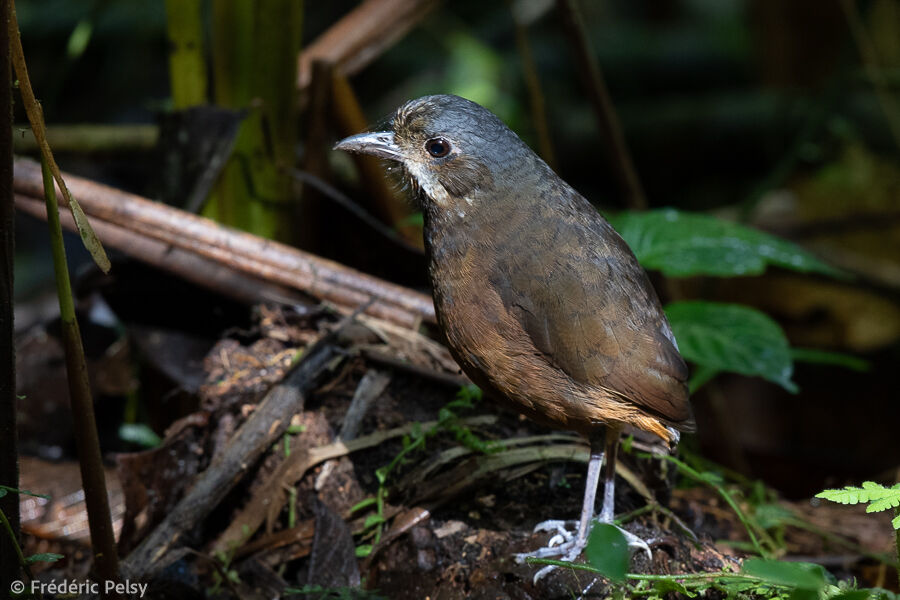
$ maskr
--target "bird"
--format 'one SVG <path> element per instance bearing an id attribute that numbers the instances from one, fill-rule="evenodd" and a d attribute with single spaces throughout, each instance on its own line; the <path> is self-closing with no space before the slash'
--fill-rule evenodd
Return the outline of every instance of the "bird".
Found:
<path id="1" fill-rule="evenodd" d="M 425 246 L 436 316 L 450 351 L 464 373 L 492 397 L 542 424 L 583 434 L 591 445 L 581 513 L 574 533 L 562 519 L 540 522 L 534 530 L 554 533 L 547 546 L 517 558 L 559 556 L 570 562 L 576 560 L 586 545 L 594 517 L 597 488 L 603 470 L 604 488 L 598 522 L 613 523 L 616 449 L 626 426 L 649 432 L 674 446 L 681 433 L 696 429 L 686 383 L 689 373 L 655 290 L 630 248 L 598 210 L 560 177 L 496 115 L 475 102 L 453 95 L 430 95 L 406 102 L 396 110 L 387 129 L 345 137 L 334 149 L 376 156 L 396 164 L 423 213 Z M 645 542 L 623 530 L 630 546 L 650 551 Z M 552 569 L 544 566 L 535 579 Z"/>

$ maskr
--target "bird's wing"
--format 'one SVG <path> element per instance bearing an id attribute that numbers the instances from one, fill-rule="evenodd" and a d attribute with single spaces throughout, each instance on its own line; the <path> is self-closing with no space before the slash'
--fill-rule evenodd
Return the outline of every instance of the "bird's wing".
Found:
<path id="1" fill-rule="evenodd" d="M 693 426 L 686 385 L 688 371 L 675 346 L 674 338 L 649 280 L 623 239 L 596 213 L 573 230 L 572 226 L 546 228 L 542 238 L 528 245 L 536 250 L 505 257 L 498 266 L 495 284 L 508 310 L 516 316 L 537 350 L 551 364 L 561 369 L 577 382 L 592 386 L 600 386 L 685 430 Z M 545 250 L 553 247 L 554 263 L 548 265 Z"/>

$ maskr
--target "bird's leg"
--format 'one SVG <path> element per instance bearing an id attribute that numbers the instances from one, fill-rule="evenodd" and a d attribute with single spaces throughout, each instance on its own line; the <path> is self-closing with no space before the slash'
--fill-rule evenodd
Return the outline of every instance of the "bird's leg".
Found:
<path id="1" fill-rule="evenodd" d="M 622 426 L 611 425 L 606 428 L 605 435 L 593 434 L 590 438 L 591 449 L 581 515 L 574 535 L 566 527 L 572 522 L 553 520 L 541 522 L 535 527 L 535 531 L 547 531 L 555 533 L 546 546 L 533 552 L 515 555 L 517 562 L 524 562 L 528 557 L 543 558 L 558 556 L 563 560 L 571 562 L 578 558 L 586 545 L 592 524 L 597 490 L 601 472 L 601 467 L 605 466 L 603 504 L 597 521 L 613 525 L 614 517 L 615 462 Z M 624 534 L 630 548 L 643 550 L 652 558 L 649 547 L 643 540 L 623 529 L 616 527 Z M 535 583 L 557 567 L 551 565 L 542 568 L 534 576 Z"/>
<path id="2" fill-rule="evenodd" d="M 614 525 L 615 469 L 619 439 L 622 430 L 621 426 L 617 427 L 609 427 L 606 432 L 605 449 L 606 460 L 604 474 L 604 491 L 602 508 L 597 520 L 601 523 Z M 652 554 L 648 545 L 645 541 L 620 527 L 616 526 L 624 535 L 630 548 L 634 550 L 641 550 L 647 553 L 648 558 L 652 560 Z"/>
<path id="3" fill-rule="evenodd" d="M 599 435 L 592 435 L 590 439 L 590 454 L 584 492 L 582 509 L 577 532 L 576 543 L 581 549 L 585 546 L 590 529 L 595 509 L 596 496 L 604 455 Z"/>
<path id="4" fill-rule="evenodd" d="M 566 528 L 571 522 L 559 520 L 551 520 L 542 522 L 535 526 L 534 531 L 544 531 L 555 532 L 554 536 L 549 540 L 548 545 L 533 552 L 515 555 L 517 562 L 523 562 L 528 557 L 543 558 L 561 556 L 564 561 L 573 561 L 580 555 L 586 544 L 594 513 L 596 494 L 600 477 L 603 458 L 603 434 L 592 434 L 589 441 L 591 449 L 585 486 L 581 515 L 574 535 Z M 535 574 L 535 581 L 552 571 L 554 567 L 544 567 Z"/>
<path id="5" fill-rule="evenodd" d="M 604 486 L 603 503 L 598 519 L 602 523 L 612 524 L 614 519 L 615 473 L 618 445 L 621 428 L 607 428 L 605 443 L 605 452 L 606 460 L 604 472 Z"/>

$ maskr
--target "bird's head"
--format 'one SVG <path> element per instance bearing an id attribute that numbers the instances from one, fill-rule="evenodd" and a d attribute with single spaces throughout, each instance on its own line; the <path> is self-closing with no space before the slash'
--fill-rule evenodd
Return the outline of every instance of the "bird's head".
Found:
<path id="1" fill-rule="evenodd" d="M 513 171 L 528 173 L 531 162 L 539 159 L 498 117 L 478 104 L 457 96 L 447 95 L 432 95 L 409 101 L 397 110 L 387 131 L 365 133 L 349 137 L 339 142 L 335 149 L 378 156 L 399 163 L 408 182 L 417 190 L 426 210 L 450 211 L 462 215 L 489 192 L 502 185 Z"/>

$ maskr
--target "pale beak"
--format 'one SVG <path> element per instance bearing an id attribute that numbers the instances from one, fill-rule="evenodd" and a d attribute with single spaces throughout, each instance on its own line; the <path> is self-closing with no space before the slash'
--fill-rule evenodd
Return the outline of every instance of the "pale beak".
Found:
<path id="1" fill-rule="evenodd" d="M 360 134 L 348 137 L 338 142 L 334 147 L 335 150 L 341 150 L 354 153 L 368 154 L 382 158 L 398 161 L 402 160 L 402 154 L 400 149 L 396 144 L 393 132 L 388 131 L 386 132 L 373 132 Z"/>

